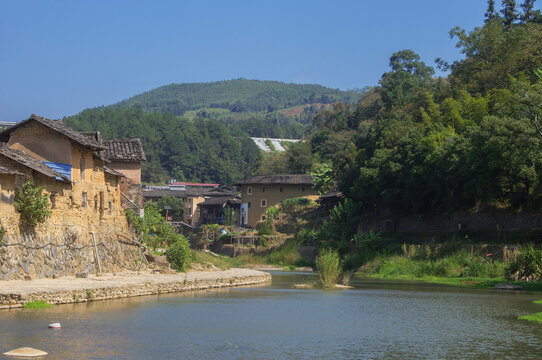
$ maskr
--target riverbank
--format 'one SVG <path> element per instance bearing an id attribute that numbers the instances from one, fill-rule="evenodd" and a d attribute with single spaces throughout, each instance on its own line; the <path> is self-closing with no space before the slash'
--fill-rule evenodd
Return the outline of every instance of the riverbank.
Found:
<path id="1" fill-rule="evenodd" d="M 37 279 L 28 281 L 22 280 L 0 281 L 0 310 L 24 307 L 27 302 L 43 300 L 51 304 L 62 304 L 104 300 L 139 296 L 227 287 L 261 284 L 271 282 L 271 275 L 260 271 L 248 269 L 233 268 L 225 271 L 199 271 L 183 273 L 158 274 L 150 272 L 125 272 L 113 274 L 90 275 L 86 278 L 78 278 L 70 276 L 53 279 Z"/>

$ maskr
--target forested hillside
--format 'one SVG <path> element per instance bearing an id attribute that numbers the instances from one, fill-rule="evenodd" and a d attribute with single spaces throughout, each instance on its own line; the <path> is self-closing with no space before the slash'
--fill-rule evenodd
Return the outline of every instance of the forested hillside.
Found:
<path id="1" fill-rule="evenodd" d="M 227 110 L 232 113 L 260 112 L 269 113 L 297 106 L 316 103 L 329 104 L 337 102 L 352 103 L 356 102 L 360 96 L 355 92 L 332 89 L 319 85 L 288 84 L 275 81 L 265 81 L 241 79 L 206 83 L 196 83 L 172 84 L 149 91 L 120 102 L 116 105 L 124 108 L 131 107 L 140 107 L 146 112 L 158 112 L 182 115 L 191 110 L 198 110 L 207 108 Z"/>
<path id="2" fill-rule="evenodd" d="M 251 174 L 259 164 L 261 155 L 260 151 L 246 133 L 232 130 L 217 120 L 199 117 L 193 120 L 178 117 L 172 114 L 152 113 L 145 113 L 139 108 L 131 108 L 127 109 L 104 107 L 86 110 L 75 116 L 63 119 L 67 124 L 81 131 L 99 130 L 105 138 L 117 138 L 140 137 L 148 160 L 143 165 L 142 178 L 144 182 L 155 183 L 165 183 L 172 178 L 180 181 L 203 182 L 214 182 L 224 184 L 232 184 L 236 181 Z"/>
<path id="3" fill-rule="evenodd" d="M 301 138 L 307 134 L 314 115 L 330 104 L 339 101 L 353 104 L 360 96 L 359 92 L 334 90 L 318 85 L 287 84 L 279 82 L 238 79 L 211 83 L 175 84 L 162 87 L 110 106 L 84 110 L 79 114 L 63 120 L 80 131 L 100 130 L 104 137 L 113 138 L 141 137 L 148 161 L 143 165 L 143 181 L 153 183 L 164 183 L 171 178 L 179 180 L 230 184 L 257 171 L 262 155 L 249 137 Z"/>
<path id="4" fill-rule="evenodd" d="M 482 25 L 470 31 L 456 28 L 450 32 L 465 58 L 450 64 L 438 59 L 438 66 L 450 73 L 446 78 L 435 77 L 433 68 L 428 65 L 412 50 L 397 51 L 390 58 L 390 70 L 381 77 L 379 85 L 363 95 L 362 100 L 355 106 L 336 105 L 319 113 L 312 122 L 316 128 L 303 151 L 303 169 L 319 173 L 320 185 L 329 188 L 336 184 L 351 198 L 361 203 L 366 211 L 388 209 L 409 214 L 444 213 L 460 209 L 476 209 L 487 206 L 521 209 L 526 207 L 537 208 L 542 202 L 542 18 L 539 11 L 533 11 L 534 1 L 526 0 L 518 7 L 514 1 L 502 1 L 502 10 L 498 12 L 493 1 L 488 1 L 488 10 Z M 286 167 L 291 156 L 285 152 L 280 159 L 273 159 L 273 166 Z"/>

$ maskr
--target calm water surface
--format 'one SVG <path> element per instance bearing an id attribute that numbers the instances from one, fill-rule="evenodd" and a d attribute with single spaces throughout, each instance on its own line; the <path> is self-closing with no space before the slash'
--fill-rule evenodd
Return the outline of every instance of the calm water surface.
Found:
<path id="1" fill-rule="evenodd" d="M 298 359 L 306 358 L 327 359 L 542 359 L 542 326 L 517 319 L 517 315 L 542 311 L 542 307 L 531 302 L 542 298 L 542 294 L 468 290 L 423 284 L 356 281 L 357 290 L 334 291 L 291 289 L 291 284 L 304 281 L 312 275 L 289 273 L 273 273 L 273 282 L 270 286 L 230 289 L 145 297 L 72 305 L 63 305 L 44 310 L 13 310 L 0 312 L 0 353 L 22 346 L 30 346 L 50 352 L 46 359 Z M 63 326 L 61 330 L 47 330 L 47 324 L 59 321 Z"/>

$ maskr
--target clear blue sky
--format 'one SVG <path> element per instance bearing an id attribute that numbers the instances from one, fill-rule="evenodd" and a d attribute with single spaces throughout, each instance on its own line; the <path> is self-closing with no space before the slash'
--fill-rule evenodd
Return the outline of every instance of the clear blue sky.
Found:
<path id="1" fill-rule="evenodd" d="M 388 68 L 388 59 L 393 52 L 408 48 L 418 52 L 427 63 L 432 65 L 436 57 L 452 60 L 461 57 L 447 33 L 456 25 L 469 29 L 482 24 L 487 0 L 416 0 L 300 1 L 296 0 L 242 1 L 135 1 L 83 0 L 0 1 L 0 121 L 19 121 L 34 113 L 53 118 L 75 114 L 86 108 L 110 104 L 165 84 L 188 82 L 205 82 L 237 78 L 272 80 L 297 83 L 314 83 L 341 89 L 359 88 L 377 84 L 380 77 Z"/>

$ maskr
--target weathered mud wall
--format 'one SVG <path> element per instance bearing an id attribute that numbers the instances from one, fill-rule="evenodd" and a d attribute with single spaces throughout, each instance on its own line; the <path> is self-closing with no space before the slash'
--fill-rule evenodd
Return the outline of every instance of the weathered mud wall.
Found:
<path id="1" fill-rule="evenodd" d="M 75 225 L 49 226 L 45 225 L 38 230 L 30 233 L 26 232 L 10 233 L 6 234 L 0 246 L 0 280 L 25 279 L 26 275 L 32 278 L 51 278 L 60 276 L 75 275 L 82 273 L 97 273 L 99 269 L 98 261 L 102 272 L 114 272 L 124 270 L 137 270 L 143 267 L 144 261 L 141 248 L 135 243 L 119 234 L 127 236 L 126 226 L 113 226 L 98 228 L 91 230 L 82 226 Z M 95 243 L 91 232 L 94 232 Z"/>

